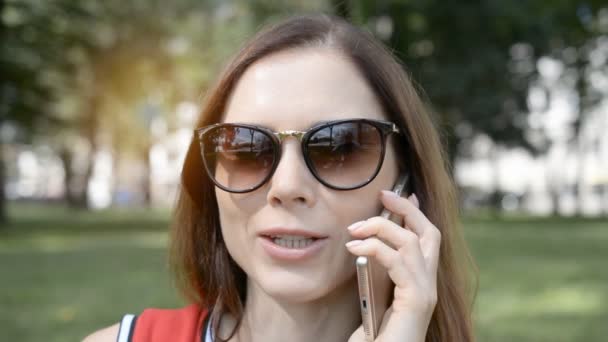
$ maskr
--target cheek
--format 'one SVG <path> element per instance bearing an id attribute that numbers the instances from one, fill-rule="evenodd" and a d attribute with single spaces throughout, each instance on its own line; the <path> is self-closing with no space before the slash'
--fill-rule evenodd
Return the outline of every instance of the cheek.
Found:
<path id="1" fill-rule="evenodd" d="M 216 196 L 218 204 L 220 225 L 223 239 L 230 255 L 242 268 L 247 267 L 243 263 L 247 261 L 244 245 L 247 243 L 247 236 L 248 216 L 244 214 L 243 210 L 235 205 L 235 204 L 231 199 L 229 194 L 216 188 Z"/>
<path id="2" fill-rule="evenodd" d="M 332 215 L 336 215 L 336 222 L 344 228 L 344 233 L 350 237 L 346 229 L 347 226 L 357 221 L 365 220 L 375 216 L 379 216 L 383 208 L 380 198 L 380 190 L 390 190 L 397 177 L 398 171 L 394 160 L 391 155 L 383 166 L 377 177 L 369 184 L 362 188 L 348 192 L 349 193 L 341 192 L 334 193 L 334 197 L 330 199 Z"/>
<path id="3" fill-rule="evenodd" d="M 349 238 L 351 237 L 346 228 L 351 224 L 355 222 L 368 219 L 374 216 L 378 216 L 382 210 L 382 206 L 377 193 L 373 190 L 366 187 L 355 191 L 359 193 L 346 196 L 340 196 L 332 200 L 333 205 L 331 206 L 330 211 L 334 217 L 338 225 L 337 229 L 343 230 L 343 235 Z"/>

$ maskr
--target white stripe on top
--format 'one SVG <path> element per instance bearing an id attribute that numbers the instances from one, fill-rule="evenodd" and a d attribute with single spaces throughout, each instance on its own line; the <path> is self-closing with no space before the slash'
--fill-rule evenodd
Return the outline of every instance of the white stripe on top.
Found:
<path id="1" fill-rule="evenodd" d="M 135 316 L 135 315 L 131 314 L 127 314 L 123 316 L 123 317 L 120 324 L 118 338 L 117 337 L 117 342 L 128 342 L 128 339 L 131 328 L 132 323 Z"/>
<path id="2" fill-rule="evenodd" d="M 212 327 L 211 324 L 211 319 L 209 319 L 207 323 L 205 339 L 205 342 L 213 342 L 211 331 Z"/>
<path id="3" fill-rule="evenodd" d="M 125 314 L 122 319 L 119 328 L 119 332 L 117 342 L 128 342 L 129 333 L 131 329 L 131 326 L 135 315 L 131 314 Z M 211 328 L 211 320 L 208 320 L 206 330 L 205 338 L 205 342 L 213 342 Z"/>

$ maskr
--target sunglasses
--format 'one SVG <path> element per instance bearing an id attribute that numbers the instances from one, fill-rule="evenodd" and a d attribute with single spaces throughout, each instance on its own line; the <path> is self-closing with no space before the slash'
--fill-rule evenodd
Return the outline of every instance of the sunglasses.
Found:
<path id="1" fill-rule="evenodd" d="M 286 137 L 293 136 L 299 140 L 306 165 L 315 178 L 324 185 L 334 190 L 351 190 L 363 187 L 372 181 L 377 175 L 383 163 L 386 147 L 386 138 L 393 133 L 400 134 L 397 125 L 389 121 L 365 119 L 348 119 L 320 122 L 306 131 L 289 131 L 275 132 L 263 126 L 237 123 L 220 123 L 196 129 L 195 134 L 200 144 L 200 149 L 204 166 L 209 178 L 220 188 L 231 193 L 244 193 L 256 190 L 271 178 L 278 165 L 281 154 L 281 143 Z"/>

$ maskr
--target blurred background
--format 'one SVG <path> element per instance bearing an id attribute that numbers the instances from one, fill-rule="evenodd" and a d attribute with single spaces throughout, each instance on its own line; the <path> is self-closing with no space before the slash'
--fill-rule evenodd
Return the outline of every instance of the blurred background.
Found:
<path id="1" fill-rule="evenodd" d="M 316 0 L 273 1 L 269 0 L 119 0 L 0 0 L 0 341 L 77 341 L 92 331 L 118 321 L 124 313 L 139 313 L 144 307 L 176 307 L 183 304 L 173 289 L 166 265 L 167 230 L 182 163 L 203 94 L 229 56 L 262 25 L 295 13 L 324 12 L 346 17 L 384 41 L 404 63 L 438 116 L 461 197 L 464 231 L 480 270 L 480 286 L 475 306 L 476 329 L 479 341 L 604 341 L 608 335 L 608 85 L 608 4 L 604 1 L 560 1 Z"/>

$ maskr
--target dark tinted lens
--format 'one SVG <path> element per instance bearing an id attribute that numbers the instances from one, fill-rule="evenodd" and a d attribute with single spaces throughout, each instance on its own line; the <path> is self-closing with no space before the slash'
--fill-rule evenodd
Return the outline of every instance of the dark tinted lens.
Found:
<path id="1" fill-rule="evenodd" d="M 381 132 L 373 125 L 363 122 L 350 122 L 337 124 L 323 128 L 313 134 L 308 141 L 308 157 L 314 168 L 317 175 L 327 183 L 336 187 L 346 188 L 355 186 L 365 182 L 374 175 L 382 157 L 382 140 Z"/>
<path id="2" fill-rule="evenodd" d="M 274 162 L 273 142 L 267 134 L 259 130 L 247 127 L 237 126 L 220 126 L 205 133 L 201 142 L 204 162 L 209 173 L 218 183 L 227 188 L 236 191 L 245 190 L 256 186 L 263 182 L 270 172 Z"/>

